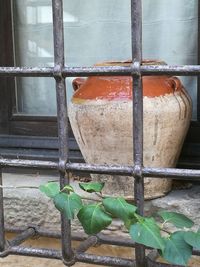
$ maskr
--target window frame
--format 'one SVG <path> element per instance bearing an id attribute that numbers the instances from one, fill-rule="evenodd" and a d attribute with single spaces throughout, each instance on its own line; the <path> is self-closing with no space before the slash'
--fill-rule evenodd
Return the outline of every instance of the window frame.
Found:
<path id="1" fill-rule="evenodd" d="M 3 157 L 17 158 L 15 157 L 26 159 L 36 158 L 40 157 L 41 158 L 57 160 L 58 158 L 58 149 L 57 126 L 57 120 L 56 116 L 40 116 L 20 115 L 14 114 L 15 108 L 15 81 L 13 77 L 6 77 L 4 76 L 0 78 L 1 89 L 0 93 L 0 149 L 2 158 Z M 0 50 L 5 52 L 0 58 L 0 66 L 10 67 L 14 66 L 13 40 L 12 15 L 12 0 L 1 0 L 0 5 Z M 70 149 L 70 156 L 73 162 L 82 162 L 83 159 L 72 132 L 69 121 L 68 120 L 69 128 L 69 133 L 70 139 L 69 143 Z"/>
<path id="2" fill-rule="evenodd" d="M 15 82 L 13 77 L 6 77 L 4 76 L 0 78 L 1 89 L 0 92 L 0 146 L 1 156 L 4 156 L 13 158 L 17 156 L 24 159 L 37 158 L 40 154 L 42 158 L 58 160 L 57 120 L 56 116 L 42 116 L 18 115 L 14 114 L 15 106 Z M 199 168 L 200 166 L 200 83 L 200 76 L 198 76 L 197 109 L 197 121 L 191 121 L 190 127 L 178 162 L 178 167 Z M 0 66 L 14 66 L 13 39 L 11 5 L 12 0 L 1 0 L 0 5 L 0 51 L 6 51 L 0 58 Z M 69 132 L 70 139 L 69 146 L 71 160 L 77 162 L 83 162 L 83 158 L 73 135 L 69 121 L 68 122 L 70 131 Z M 200 45 L 200 3 L 198 6 L 198 41 Z M 198 64 L 200 64 L 200 54 L 198 50 Z"/>

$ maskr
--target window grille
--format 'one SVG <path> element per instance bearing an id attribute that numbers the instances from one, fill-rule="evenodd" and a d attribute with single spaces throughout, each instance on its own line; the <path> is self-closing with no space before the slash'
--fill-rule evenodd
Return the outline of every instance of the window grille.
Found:
<path id="1" fill-rule="evenodd" d="M 200 179 L 200 170 L 168 168 L 157 168 L 143 167 L 143 107 L 142 84 L 141 79 L 142 75 L 188 75 L 198 76 L 200 72 L 200 65 L 169 66 L 163 65 L 154 66 L 150 65 L 145 66 L 141 65 L 142 55 L 142 15 L 141 0 L 131 0 L 132 36 L 132 65 L 128 67 L 121 66 L 103 67 L 67 67 L 64 63 L 63 13 L 62 0 L 52 0 L 53 16 L 54 52 L 54 68 L 48 67 L 42 68 L 0 67 L 0 76 L 41 77 L 54 77 L 56 84 L 57 106 L 58 133 L 59 141 L 59 162 L 39 160 L 7 159 L 0 159 L 0 182 L 2 185 L 2 169 L 6 167 L 25 168 L 34 168 L 54 170 L 58 170 L 60 174 L 60 183 L 61 187 L 69 183 L 69 172 L 79 171 L 86 173 L 116 174 L 133 176 L 135 179 L 135 192 L 133 192 L 138 209 L 139 214 L 143 215 L 144 203 L 144 189 L 143 176 L 148 177 L 166 177 L 170 179 L 174 178 L 183 180 L 188 178 L 193 179 Z M 133 139 L 134 149 L 134 166 L 127 166 L 99 165 L 80 163 L 70 163 L 69 160 L 67 110 L 67 106 L 65 84 L 65 77 L 89 76 L 93 75 L 122 75 L 134 77 L 133 88 L 133 121 L 134 135 Z M 66 266 L 72 265 L 76 262 L 81 262 L 90 263 L 108 266 L 147 266 L 175 266 L 173 265 L 153 262 L 152 255 L 145 257 L 145 247 L 128 240 L 124 241 L 113 238 L 107 238 L 102 235 L 93 236 L 84 240 L 80 237 L 76 236 L 71 236 L 70 221 L 67 221 L 61 214 L 61 235 L 46 231 L 42 231 L 34 227 L 29 227 L 25 230 L 21 229 L 19 234 L 7 244 L 5 240 L 4 215 L 3 202 L 3 189 L 0 188 L 0 256 L 4 257 L 11 254 L 16 255 L 35 256 L 62 260 Z M 125 259 L 117 257 L 101 256 L 93 255 L 86 253 L 87 249 L 97 243 L 111 244 L 120 246 L 135 247 L 135 259 Z M 61 237 L 62 243 L 62 250 L 34 248 L 20 246 L 21 242 L 35 235 L 51 237 Z M 71 244 L 71 239 L 81 240 L 79 247 L 73 250 Z M 200 255 L 200 251 L 193 251 L 193 254 Z"/>

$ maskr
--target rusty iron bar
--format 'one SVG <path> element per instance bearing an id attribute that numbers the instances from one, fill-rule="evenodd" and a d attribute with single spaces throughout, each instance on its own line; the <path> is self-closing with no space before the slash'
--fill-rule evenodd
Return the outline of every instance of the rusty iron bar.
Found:
<path id="1" fill-rule="evenodd" d="M 65 165 L 68 160 L 68 126 L 67 100 L 65 79 L 62 75 L 62 69 L 64 66 L 64 41 L 63 18 L 63 4 L 62 0 L 52 0 L 53 20 L 53 25 L 54 47 L 54 76 L 56 83 L 56 89 L 57 111 L 58 134 L 59 146 L 59 165 L 60 181 L 60 185 L 61 189 L 67 184 L 69 184 L 69 175 L 66 171 Z M 73 261 L 74 255 L 71 245 L 71 221 L 66 219 L 63 213 L 61 213 L 62 252 L 63 261 L 66 263 Z"/>
<path id="2" fill-rule="evenodd" d="M 39 257 L 53 259 L 57 259 L 61 260 L 62 258 L 61 252 L 59 250 L 51 249 L 38 248 L 30 247 L 19 246 L 15 246 L 13 247 L 9 247 L 7 251 L 9 255 L 20 255 L 24 256 Z"/>
<path id="3" fill-rule="evenodd" d="M 134 166 L 106 165 L 91 164 L 81 163 L 67 163 L 66 165 L 66 169 L 72 172 L 79 171 L 83 172 L 84 173 L 88 173 L 113 174 L 118 174 L 122 176 L 131 176 L 131 175 L 135 176 L 136 174 Z M 141 172 L 142 170 L 142 174 L 146 177 L 159 178 L 170 178 L 170 179 L 174 178 L 183 180 L 190 179 L 194 179 L 199 180 L 200 178 L 200 170 L 187 169 L 167 168 L 142 167 Z"/>
<path id="4" fill-rule="evenodd" d="M 57 163 L 53 161 L 34 160 L 26 160 L 18 159 L 10 159 L 0 158 L 0 167 L 4 168 L 7 167 L 24 168 L 49 169 L 49 170 L 53 169 L 54 170 L 58 169 L 58 163 Z"/>
<path id="5" fill-rule="evenodd" d="M 5 245 L 5 237 L 4 220 L 4 213 L 3 196 L 3 189 L 1 186 L 0 190 L 0 252 L 4 251 Z M 2 185 L 3 181 L 2 180 L 2 170 L 0 167 L 0 185 Z"/>
<path id="6" fill-rule="evenodd" d="M 93 237 L 97 238 L 97 243 L 99 244 L 106 245 L 110 245 L 126 247 L 134 248 L 135 247 L 135 243 L 132 239 L 128 238 L 125 238 L 121 236 L 113 237 L 115 236 L 108 236 L 101 233 L 100 233 Z M 34 229 L 35 233 L 36 236 L 43 237 L 59 239 L 61 238 L 61 233 L 57 231 L 49 231 L 45 229 L 38 228 L 37 226 L 32 225 L 28 227 L 30 230 L 30 228 Z M 72 240 L 75 241 L 85 241 L 88 237 L 87 235 L 82 232 L 78 232 L 80 233 L 72 233 Z M 17 233 L 19 234 L 27 230 L 27 228 L 20 227 L 9 227 L 5 226 L 5 231 L 8 232 L 13 233 Z M 193 255 L 199 255 L 200 257 L 200 250 L 193 249 Z M 153 248 L 147 247 L 151 250 Z"/>
<path id="7" fill-rule="evenodd" d="M 78 254 L 82 253 L 86 251 L 91 247 L 94 246 L 98 243 L 98 237 L 96 236 L 89 236 L 89 237 L 80 243 L 78 247 L 77 247 L 75 251 L 77 255 Z"/>
<path id="8" fill-rule="evenodd" d="M 135 264 L 133 260 L 116 257 L 104 256 L 100 256 L 91 254 L 83 253 L 78 253 L 80 254 L 76 254 L 75 262 L 82 262 L 86 263 L 102 265 L 107 266 L 114 266 L 125 267 L 123 266 L 131 267 L 135 267 Z M 60 250 L 29 247 L 17 246 L 16 246 L 8 248 L 9 249 L 5 251 L 7 255 L 18 255 L 25 256 L 38 257 L 45 258 L 62 260 L 62 255 L 60 251 L 58 251 Z M 0 253 L 0 257 L 2 256 Z"/>
<path id="9" fill-rule="evenodd" d="M 136 174 L 134 166 L 106 165 L 95 164 L 77 163 L 66 163 L 65 167 L 67 171 L 74 172 L 79 171 L 83 173 L 92 173 L 109 174 L 111 175 L 118 174 L 122 176 L 135 176 Z M 186 180 L 189 178 L 191 180 L 200 180 L 200 170 L 188 169 L 167 168 L 163 168 L 143 167 L 142 169 L 142 173 L 145 177 L 158 178 L 164 178 Z M 0 159 L 0 168 L 7 167 L 25 168 L 48 169 L 52 169 L 54 170 L 59 169 L 59 164 L 53 161 L 32 160 L 4 159 Z"/>
<path id="10" fill-rule="evenodd" d="M 101 265 L 106 266 L 111 266 L 132 267 L 136 267 L 135 262 L 134 260 L 120 258 L 116 257 L 104 256 L 93 255 L 93 254 L 80 253 L 76 255 L 76 261 L 86 263 Z"/>
<path id="11" fill-rule="evenodd" d="M 125 238 L 121 236 L 118 236 L 117 238 L 113 236 L 108 236 L 101 233 L 95 236 L 97 239 L 97 243 L 99 244 L 121 246 L 128 247 L 132 247 L 132 249 L 135 245 L 135 243 L 132 239 L 128 238 Z M 36 235 L 43 237 L 59 239 L 61 238 L 61 233 L 57 231 L 50 231 L 43 229 L 39 228 L 36 226 L 29 226 L 35 229 L 36 233 Z M 77 233 L 72 232 L 72 240 L 75 241 L 85 241 L 88 237 L 87 235 L 81 232 Z M 7 232 L 16 233 L 20 233 L 26 230 L 25 228 L 21 227 L 9 227 L 5 226 L 5 231 Z"/>
<path id="12" fill-rule="evenodd" d="M 110 241 L 109 239 L 110 237 L 105 236 L 102 234 L 99 235 L 102 237 L 97 236 L 97 237 L 93 236 L 91 240 L 89 242 L 90 244 L 86 248 L 92 245 L 96 242 L 96 238 L 98 238 L 97 241 L 100 244 L 107 244 L 113 245 L 129 247 L 134 247 L 134 242 L 131 240 L 126 240 L 122 241 L 120 237 L 116 238 L 111 237 Z M 29 256 L 33 256 L 37 257 L 37 253 L 37 248 L 33 248 L 33 250 L 29 250 L 29 248 L 22 247 L 24 248 L 18 252 L 18 250 L 21 247 L 16 246 L 14 248 L 10 248 L 4 251 L 0 256 L 4 256 L 10 254 L 22 255 Z M 34 231 L 34 233 L 38 236 L 57 238 L 61 238 L 61 234 L 57 232 L 51 232 L 31 227 Z M 60 256 L 58 257 L 54 255 L 59 255 L 60 252 L 57 250 L 41 249 L 43 250 L 39 250 L 39 255 L 38 257 L 42 257 L 53 258 L 61 259 L 61 253 Z M 148 264 L 153 264 L 155 260 L 157 253 L 158 252 L 153 250 L 149 254 L 147 258 L 148 258 Z M 19 233 L 25 232 L 28 229 L 15 227 L 7 228 L 6 226 L 6 230 L 10 232 Z M 86 236 L 81 233 L 77 233 L 73 236 L 72 234 L 72 239 L 78 241 L 86 241 Z M 176 265 L 172 265 L 168 264 L 163 265 L 160 263 L 159 267 L 169 267 L 171 266 L 176 267 Z M 200 255 L 200 250 L 193 250 L 193 255 Z M 83 253 L 78 252 L 82 254 L 80 257 L 84 257 Z M 79 257 L 77 257 L 77 261 L 79 261 Z M 147 265 L 150 266 L 156 266 L 154 265 Z M 9 251 L 14 251 L 14 253 Z M 88 243 L 88 239 L 87 242 L 85 243 Z M 108 259 L 107 256 L 106 259 Z"/>
<path id="13" fill-rule="evenodd" d="M 144 212 L 144 180 L 142 171 L 143 163 L 143 100 L 142 79 L 140 67 L 141 67 L 142 57 L 142 4 L 141 0 L 131 0 L 131 23 L 132 59 L 133 63 L 136 67 L 139 73 L 132 75 L 133 81 L 133 118 L 133 143 L 134 173 L 133 175 L 135 179 L 134 182 L 134 197 L 137 208 L 137 212 L 142 216 Z M 145 257 L 145 248 L 143 245 L 135 243 L 135 251 L 136 267 L 145 267 L 146 258 Z"/>
<path id="14" fill-rule="evenodd" d="M 105 66 L 99 67 L 101 66 L 95 67 L 69 67 L 65 66 L 60 70 L 63 77 L 94 76 L 98 75 L 105 76 L 116 76 L 118 75 L 123 76 L 127 76 L 138 75 L 139 72 L 142 76 L 151 75 L 166 75 L 189 76 L 196 76 L 200 74 L 200 65 L 144 65 L 140 66 L 132 64 L 131 66 Z M 51 67 L 45 67 L 41 68 L 35 67 L 29 68 L 31 67 L 0 67 L 0 76 L 31 77 L 54 77 L 55 73 L 55 69 Z"/>
<path id="15" fill-rule="evenodd" d="M 11 240 L 8 241 L 9 246 L 17 246 L 23 243 L 24 242 L 28 239 L 35 236 L 36 234 L 36 229 L 32 227 L 28 227 L 28 228 L 21 232 L 15 237 Z"/>

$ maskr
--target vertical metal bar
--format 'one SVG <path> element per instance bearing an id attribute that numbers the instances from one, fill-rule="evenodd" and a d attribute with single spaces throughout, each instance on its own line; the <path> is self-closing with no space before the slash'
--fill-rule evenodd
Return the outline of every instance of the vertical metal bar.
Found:
<path id="1" fill-rule="evenodd" d="M 69 175 L 65 171 L 65 165 L 68 160 L 68 125 L 67 102 L 66 89 L 65 80 L 62 76 L 62 69 L 64 66 L 64 41 L 63 18 L 63 5 L 62 0 L 52 0 L 53 14 L 53 23 L 54 45 L 54 59 L 55 63 L 54 70 L 55 71 L 54 76 L 56 80 L 56 88 L 57 110 L 58 131 L 59 145 L 59 151 L 60 155 L 59 159 L 60 173 L 60 185 L 62 189 L 69 182 Z M 71 245 L 71 225 L 69 220 L 67 220 L 61 213 L 61 227 L 62 249 L 62 254 L 64 262 L 69 262 L 73 257 L 73 253 Z"/>
<path id="2" fill-rule="evenodd" d="M 200 65 L 200 3 L 198 0 L 198 27 L 197 44 L 197 64 Z M 200 121 L 200 75 L 198 75 L 197 78 L 197 121 Z"/>
<path id="3" fill-rule="evenodd" d="M 4 188 L 0 187 L 0 252 L 4 251 L 5 245 L 5 238 L 4 221 L 4 214 L 3 197 L 3 189 Z M 2 185 L 2 169 L 0 169 L 0 185 Z"/>
<path id="4" fill-rule="evenodd" d="M 139 70 L 142 58 L 142 4 L 141 0 L 131 0 L 131 10 L 132 32 L 132 52 L 133 64 L 138 64 L 138 75 L 133 77 L 133 133 L 134 155 L 134 164 L 136 173 L 134 187 L 134 196 L 136 204 L 137 205 L 139 214 L 143 216 L 144 204 L 144 181 L 142 176 L 143 156 L 143 103 L 142 80 L 141 75 Z M 136 262 L 136 267 L 145 267 L 145 250 L 142 245 L 136 244 L 135 250 Z"/>

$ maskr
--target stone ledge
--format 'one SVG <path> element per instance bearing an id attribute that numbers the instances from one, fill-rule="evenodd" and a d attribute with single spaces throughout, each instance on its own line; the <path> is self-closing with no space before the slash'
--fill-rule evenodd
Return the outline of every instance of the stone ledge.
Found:
<path id="1" fill-rule="evenodd" d="M 51 200 L 46 197 L 37 189 L 8 189 L 4 188 L 5 225 L 11 227 L 26 227 L 27 225 L 34 224 L 51 231 L 60 231 L 60 217 L 59 213 L 55 208 Z M 164 197 L 145 202 L 145 212 L 150 215 L 160 209 L 164 209 L 170 211 L 180 212 L 194 220 L 197 228 L 200 223 L 200 185 L 196 185 L 189 189 L 183 190 L 177 190 L 173 191 Z M 3 174 L 3 184 L 5 187 L 14 186 L 20 186 L 37 187 L 41 184 L 45 183 L 50 180 L 55 180 L 59 178 L 57 176 L 39 175 L 38 173 L 30 175 L 16 174 Z M 104 233 L 106 234 L 125 235 L 125 230 L 121 222 L 116 220 Z M 74 220 L 72 226 L 73 232 L 82 231 L 82 227 L 77 220 Z M 91 198 L 91 194 L 87 194 L 82 191 L 78 193 L 84 193 L 83 197 L 87 199 Z M 79 191 L 78 185 L 77 181 L 72 181 L 72 185 Z M 98 197 L 93 196 L 94 200 Z"/>

